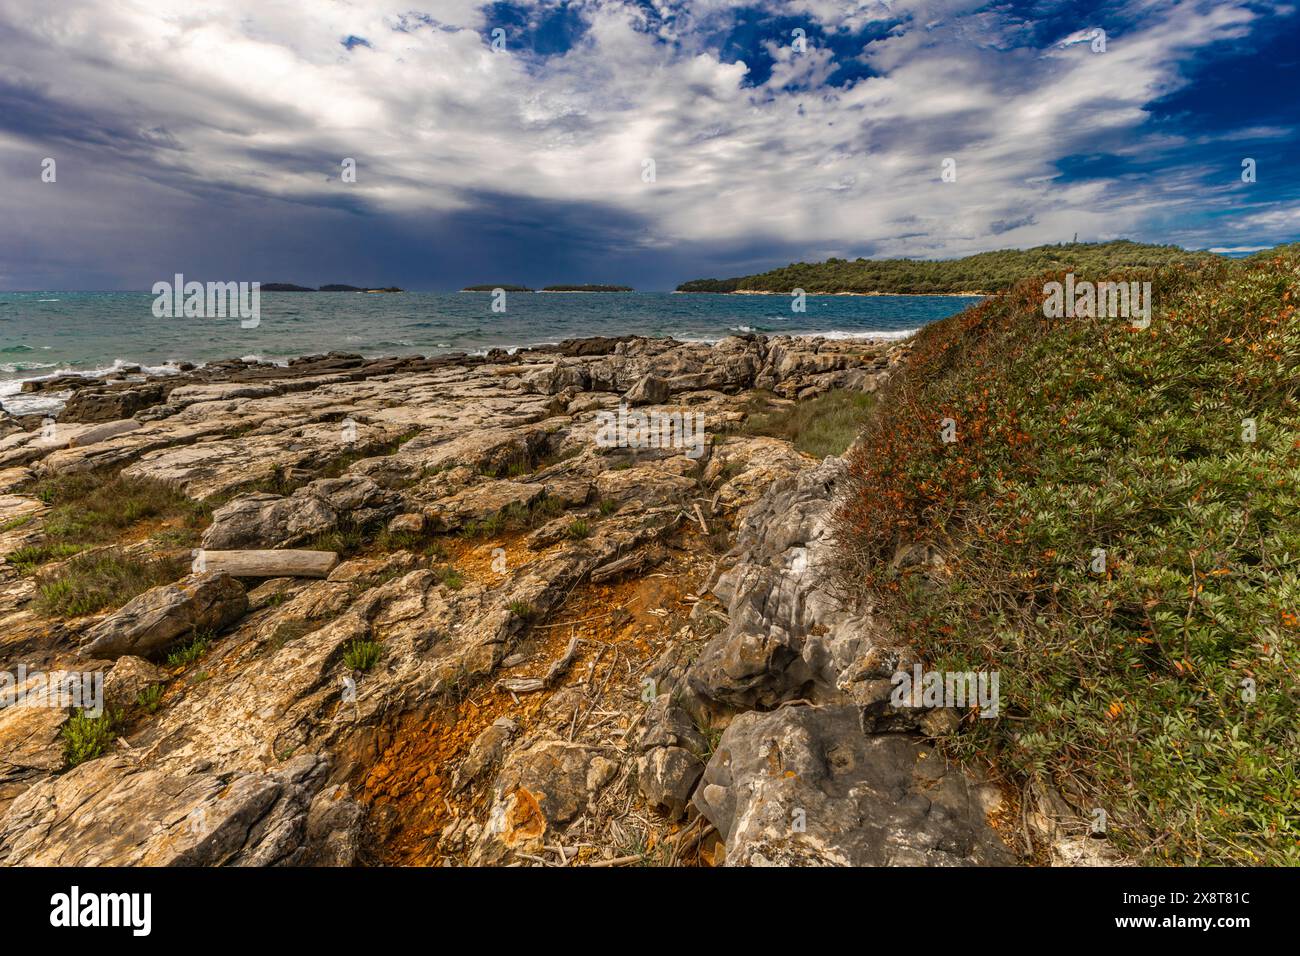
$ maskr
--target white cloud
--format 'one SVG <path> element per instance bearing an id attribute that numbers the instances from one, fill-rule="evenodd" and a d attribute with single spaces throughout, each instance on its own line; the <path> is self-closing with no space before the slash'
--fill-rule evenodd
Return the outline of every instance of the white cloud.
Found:
<path id="1" fill-rule="evenodd" d="M 1178 173 L 1135 181 L 1061 183 L 1055 164 L 1064 157 L 1095 152 L 1167 152 L 1177 143 L 1143 133 L 1146 103 L 1179 87 L 1183 60 L 1192 51 L 1247 32 L 1258 15 L 1244 1 L 1146 5 L 1138 26 L 1108 35 L 1107 52 L 1094 55 L 1083 42 L 1092 24 L 1040 50 L 1027 46 L 1025 25 L 970 2 L 793 0 L 780 10 L 844 35 L 875 21 L 903 20 L 905 26 L 865 47 L 863 60 L 878 74 L 841 89 L 824 86 L 836 65 L 827 48 L 794 54 L 785 35 L 769 39 L 776 62 L 768 81 L 748 87 L 744 64 L 722 62 L 701 28 L 730 15 L 721 0 L 654 4 L 664 22 L 649 33 L 646 12 L 629 4 L 588 0 L 581 9 L 588 28 L 572 50 L 545 59 L 523 54 L 515 37 L 504 55 L 490 51 L 483 9 L 468 0 L 438 0 L 431 24 L 411 17 L 409 4 L 361 0 L 301 7 L 254 0 L 121 0 L 117 2 L 0 0 L 4 50 L 0 82 L 30 88 L 51 102 L 141 136 L 120 158 L 135 175 L 189 190 L 237 190 L 298 202 L 355 201 L 395 215 L 468 210 L 483 193 L 547 202 L 601 204 L 644 220 L 647 248 L 688 242 L 739 243 L 766 236 L 783 244 L 849 252 L 868 247 L 884 254 L 959 255 L 989 247 L 1125 234 L 1199 200 L 1195 179 Z M 343 157 L 357 158 L 358 183 L 344 186 L 337 175 Z M 957 183 L 940 182 L 940 162 L 957 159 Z M 1292 222 L 1292 211 L 1257 213 L 1256 222 Z M 656 160 L 657 182 L 641 181 L 644 158 Z M 339 42 L 351 34 L 371 44 L 348 51 Z M 176 148 L 149 148 L 145 133 Z"/>

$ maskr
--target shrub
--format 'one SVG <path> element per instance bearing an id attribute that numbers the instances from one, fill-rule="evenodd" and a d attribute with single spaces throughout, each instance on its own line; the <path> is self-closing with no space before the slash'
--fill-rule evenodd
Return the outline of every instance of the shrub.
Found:
<path id="1" fill-rule="evenodd" d="M 1300 863 L 1300 744 L 1295 676 L 1300 588 L 1300 322 L 1300 257 L 1293 251 L 1269 259 L 1108 277 L 1153 280 L 1156 309 L 1150 329 L 1136 331 L 1125 319 L 1043 319 L 1042 277 L 921 331 L 907 365 L 894 376 L 850 461 L 850 496 L 839 515 L 845 583 L 866 593 L 937 670 L 999 671 L 1002 717 L 969 721 L 970 731 L 947 744 L 963 754 L 993 759 L 1013 778 L 1050 780 L 1082 810 L 1100 806 L 1110 813 L 1109 839 L 1148 863 Z M 945 557 L 943 567 L 894 567 L 897 549 L 915 542 L 933 543 Z M 941 442 L 940 419 L 956 421 L 957 442 Z M 1256 422 L 1256 441 L 1242 441 L 1244 419 Z"/>
<path id="2" fill-rule="evenodd" d="M 111 745 L 117 734 L 118 717 L 114 712 L 106 710 L 98 717 L 90 717 L 83 711 L 79 711 L 70 717 L 60 730 L 64 746 L 64 754 L 67 766 L 71 768 L 103 754 Z"/>
<path id="3" fill-rule="evenodd" d="M 357 638 L 350 642 L 344 650 L 344 663 L 348 668 L 358 671 L 370 671 L 382 656 L 382 648 L 380 644 L 372 640 Z"/>

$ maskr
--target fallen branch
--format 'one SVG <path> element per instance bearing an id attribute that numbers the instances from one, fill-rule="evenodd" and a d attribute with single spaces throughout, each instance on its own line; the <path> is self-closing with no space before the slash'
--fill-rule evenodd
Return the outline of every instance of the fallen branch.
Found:
<path id="1" fill-rule="evenodd" d="M 313 550 L 286 550 L 232 550 L 228 551 L 202 550 L 201 555 L 206 571 L 221 571 L 235 577 L 288 577 L 325 578 L 339 561 L 338 555 L 333 552 Z"/>
<path id="2" fill-rule="evenodd" d="M 544 677 L 508 678 L 498 681 L 497 686 L 512 694 L 531 693 L 547 689 L 555 684 L 566 671 L 576 657 L 579 639 L 574 636 L 569 642 L 563 655 L 552 663 Z"/>

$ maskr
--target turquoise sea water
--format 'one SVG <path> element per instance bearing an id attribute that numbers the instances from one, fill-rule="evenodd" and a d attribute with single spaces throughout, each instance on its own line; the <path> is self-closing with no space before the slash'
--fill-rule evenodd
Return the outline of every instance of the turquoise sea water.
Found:
<path id="1" fill-rule="evenodd" d="M 741 330 L 777 334 L 819 333 L 842 337 L 874 334 L 899 336 L 965 308 L 976 298 L 935 296 L 808 296 L 805 313 L 792 312 L 790 297 L 652 293 L 508 293 L 505 313 L 493 313 L 491 293 L 262 293 L 260 325 L 244 330 L 237 319 L 154 318 L 152 294 L 144 293 L 0 292 L 0 398 L 11 412 L 19 413 L 18 380 L 70 371 L 99 372 L 127 363 L 152 369 L 183 361 L 198 363 L 224 358 L 254 356 L 271 361 L 334 350 L 362 353 L 366 357 L 520 347 L 591 335 L 671 335 L 681 339 L 714 340 Z"/>

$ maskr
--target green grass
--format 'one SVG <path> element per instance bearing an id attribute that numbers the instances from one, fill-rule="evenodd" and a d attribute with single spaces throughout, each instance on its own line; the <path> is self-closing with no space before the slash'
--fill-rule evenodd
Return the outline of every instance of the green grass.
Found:
<path id="1" fill-rule="evenodd" d="M 41 573 L 37 580 L 37 606 L 44 614 L 61 617 L 76 617 L 119 606 L 153 587 L 174 582 L 189 570 L 189 558 L 152 557 L 132 555 L 116 549 L 106 549 L 88 554 L 78 555 L 51 571 Z"/>
<path id="2" fill-rule="evenodd" d="M 358 638 L 350 642 L 344 650 L 344 663 L 349 669 L 363 672 L 371 670 L 378 662 L 382 655 L 382 646 L 376 641 Z"/>
<path id="3" fill-rule="evenodd" d="M 166 660 L 167 666 L 175 668 L 180 667 L 185 667 L 198 660 L 208 651 L 214 636 L 209 632 L 202 632 L 194 635 L 190 641 L 183 645 L 172 650 L 168 655 Z"/>
<path id="4" fill-rule="evenodd" d="M 510 612 L 517 617 L 525 621 L 530 621 L 537 617 L 538 612 L 530 603 L 518 600 L 515 600 L 508 603 L 507 607 Z"/>
<path id="5" fill-rule="evenodd" d="M 944 744 L 962 756 L 991 760 L 1013 781 L 1036 779 L 1056 785 L 1085 817 L 1097 806 L 1109 814 L 1108 839 L 1142 862 L 1156 864 L 1300 864 L 1300 698 L 1295 680 L 1300 661 L 1300 255 L 1293 249 L 1280 256 L 1149 274 L 1156 306 L 1150 329 L 1138 332 L 1125 319 L 1044 319 L 1042 277 L 922 331 L 902 372 L 891 380 L 850 464 L 851 497 L 840 515 L 840 538 L 852 559 L 844 573 L 936 670 L 999 671 L 1002 713 L 996 720 L 966 719 L 966 731 Z M 942 570 L 891 567 L 898 545 L 931 542 L 946 556 Z M 956 421 L 956 443 L 939 440 L 943 418 Z M 1243 442 L 1244 419 L 1256 420 L 1257 438 Z M 1107 552 L 1104 571 L 1093 570 L 1094 548 Z"/>
<path id="6" fill-rule="evenodd" d="M 862 430 L 875 403 L 874 395 L 846 390 L 832 390 L 818 397 L 785 406 L 774 405 L 761 396 L 751 405 L 751 411 L 738 430 L 745 434 L 781 438 L 792 442 L 797 450 L 821 458 L 842 454 Z"/>
<path id="7" fill-rule="evenodd" d="M 136 704 L 145 712 L 151 714 L 155 713 L 161 705 L 165 687 L 161 683 L 149 685 L 137 695 Z"/>
<path id="8" fill-rule="evenodd" d="M 439 582 L 452 590 L 460 590 L 464 585 L 464 579 L 460 572 L 453 566 L 449 564 L 444 564 L 435 569 L 435 574 Z"/>
<path id="9" fill-rule="evenodd" d="M 38 480 L 24 488 L 24 492 L 40 499 L 52 508 L 43 516 L 41 540 L 12 553 L 7 559 L 23 573 L 31 574 L 44 564 L 69 557 L 88 548 L 115 541 L 138 524 L 148 521 L 179 521 L 179 526 L 168 530 L 184 546 L 194 542 L 208 515 L 206 507 L 191 500 L 171 486 L 154 480 L 124 478 L 119 475 L 95 472 L 60 476 Z"/>
<path id="10" fill-rule="evenodd" d="M 118 715 L 107 710 L 97 717 L 91 717 L 80 711 L 70 717 L 59 731 L 63 742 L 65 761 L 69 769 L 105 753 L 116 738 L 118 729 Z"/>
<path id="11" fill-rule="evenodd" d="M 27 525 L 34 519 L 34 515 L 28 514 L 0 523 L 0 534 L 7 533 Z"/>
<path id="12" fill-rule="evenodd" d="M 543 496 L 526 506 L 519 503 L 512 504 L 495 513 L 480 520 L 467 522 L 460 530 L 461 537 L 469 539 L 478 539 L 498 536 L 506 531 L 535 528 L 564 512 L 564 506 L 559 500 L 547 496 Z"/>
<path id="13" fill-rule="evenodd" d="M 565 532 L 570 539 L 577 540 L 584 539 L 590 535 L 590 525 L 585 519 L 575 519 L 568 527 Z"/>

